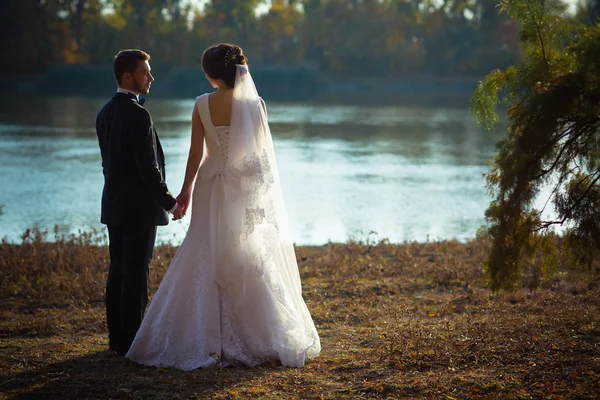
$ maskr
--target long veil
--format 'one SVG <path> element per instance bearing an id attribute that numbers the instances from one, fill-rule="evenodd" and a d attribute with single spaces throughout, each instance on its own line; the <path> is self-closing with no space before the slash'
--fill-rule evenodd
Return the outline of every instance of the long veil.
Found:
<path id="1" fill-rule="evenodd" d="M 266 108 L 257 91 L 247 66 L 237 65 L 232 107 L 227 172 L 230 178 L 221 203 L 222 207 L 218 223 L 215 250 L 217 268 L 215 272 L 216 281 L 222 290 L 231 294 L 235 314 L 243 318 L 246 329 L 263 332 L 267 329 L 270 340 L 284 365 L 299 366 L 320 352 L 320 341 L 314 324 L 302 296 L 299 272 L 288 224 L 270 129 L 267 121 Z"/>

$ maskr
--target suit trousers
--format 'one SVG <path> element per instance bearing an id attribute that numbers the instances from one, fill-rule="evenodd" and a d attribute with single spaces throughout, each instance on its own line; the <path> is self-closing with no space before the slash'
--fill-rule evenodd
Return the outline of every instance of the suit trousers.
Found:
<path id="1" fill-rule="evenodd" d="M 125 355 L 129 349 L 141 324 L 148 301 L 149 266 L 152 259 L 157 229 L 156 226 L 108 226 L 110 259 L 110 266 L 106 288 L 106 312 L 109 337 L 109 347 L 120 355 Z"/>

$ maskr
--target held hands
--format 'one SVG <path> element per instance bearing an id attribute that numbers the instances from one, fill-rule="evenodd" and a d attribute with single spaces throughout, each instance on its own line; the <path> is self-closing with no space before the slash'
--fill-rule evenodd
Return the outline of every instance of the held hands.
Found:
<path id="1" fill-rule="evenodd" d="M 182 190 L 182 192 L 178 195 L 176 199 L 177 203 L 177 207 L 173 214 L 174 215 L 173 220 L 178 220 L 182 218 L 186 215 L 189 205 L 191 201 L 191 191 L 186 191 Z"/>
<path id="2" fill-rule="evenodd" d="M 173 216 L 172 220 L 176 221 L 182 219 L 185 215 L 185 213 L 183 205 L 178 201 L 175 209 L 173 212 Z"/>

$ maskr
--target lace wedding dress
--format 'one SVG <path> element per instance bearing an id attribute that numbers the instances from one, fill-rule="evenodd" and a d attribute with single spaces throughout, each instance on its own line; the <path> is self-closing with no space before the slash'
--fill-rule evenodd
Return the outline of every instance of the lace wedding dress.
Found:
<path id="1" fill-rule="evenodd" d="M 165 275 L 152 301 L 134 341 L 126 357 L 144 365 L 190 370 L 227 364 L 254 366 L 266 363 L 280 363 L 285 366 L 300 367 L 320 352 L 320 341 L 314 324 L 302 296 L 299 273 L 293 248 L 285 227 L 285 217 L 270 134 L 264 111 L 254 114 L 248 102 L 240 103 L 236 112 L 235 91 L 231 126 L 214 126 L 211 121 L 207 93 L 196 100 L 205 132 L 205 150 L 194 188 L 189 230 Z M 247 124 L 237 135 L 231 135 L 244 113 L 239 107 L 249 109 L 260 134 L 245 143 L 243 135 L 248 134 Z M 250 78 L 246 69 L 238 79 Z M 252 143 L 252 153 L 248 152 L 247 143 Z"/>

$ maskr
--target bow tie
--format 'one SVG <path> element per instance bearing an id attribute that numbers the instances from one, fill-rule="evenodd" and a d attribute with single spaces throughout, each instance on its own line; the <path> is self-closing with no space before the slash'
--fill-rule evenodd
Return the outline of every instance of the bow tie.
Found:
<path id="1" fill-rule="evenodd" d="M 139 97 L 139 98 L 134 95 L 135 94 L 129 93 L 129 96 L 133 99 L 137 101 L 140 105 L 143 105 L 145 103 L 146 99 L 144 98 Z"/>

